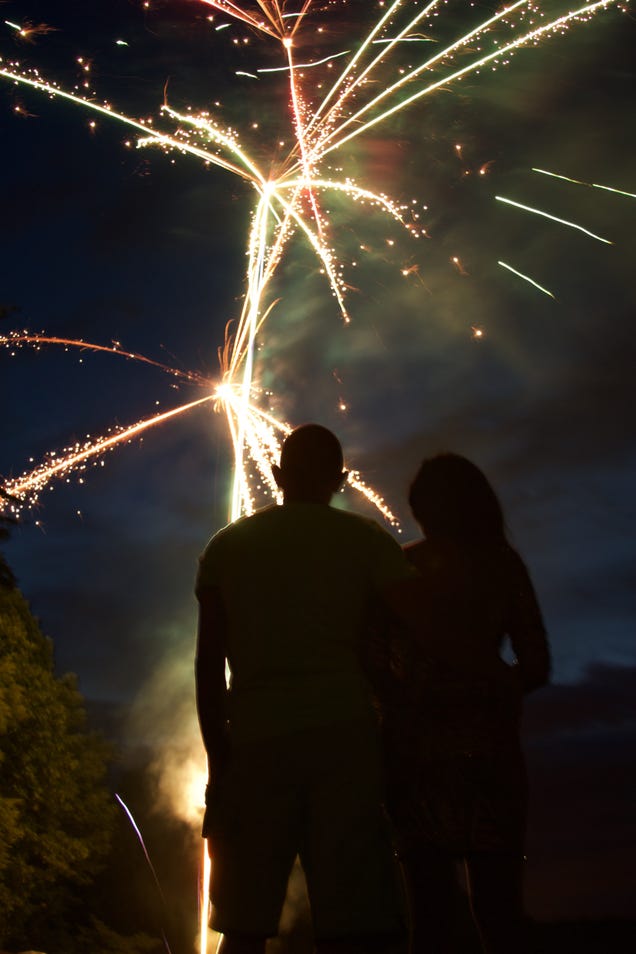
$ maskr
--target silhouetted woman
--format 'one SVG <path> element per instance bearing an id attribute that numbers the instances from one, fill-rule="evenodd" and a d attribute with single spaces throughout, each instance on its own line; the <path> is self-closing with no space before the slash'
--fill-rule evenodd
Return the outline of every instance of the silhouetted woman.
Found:
<path id="1" fill-rule="evenodd" d="M 397 685 L 386 711 L 392 815 L 398 832 L 412 913 L 412 954 L 448 954 L 454 950 L 451 937 L 456 889 L 456 860 L 464 861 L 472 913 L 485 951 L 489 954 L 521 954 L 525 949 L 523 937 L 522 875 L 526 804 L 526 778 L 519 737 L 522 694 L 545 684 L 549 673 L 549 655 L 543 622 L 526 566 L 506 538 L 501 504 L 483 473 L 465 457 L 445 453 L 423 462 L 410 490 L 409 503 L 425 538 L 407 547 L 407 555 L 421 575 L 423 617 L 417 631 L 397 649 Z M 507 637 L 517 661 L 509 666 L 500 654 Z"/>

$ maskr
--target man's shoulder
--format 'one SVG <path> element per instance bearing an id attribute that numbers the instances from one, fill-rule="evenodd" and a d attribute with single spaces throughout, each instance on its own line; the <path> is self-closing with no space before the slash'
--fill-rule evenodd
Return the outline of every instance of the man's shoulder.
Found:
<path id="1" fill-rule="evenodd" d="M 360 542 L 361 545 L 399 547 L 397 542 L 390 532 L 373 519 L 358 513 L 333 507 L 329 507 L 332 522 L 339 528 L 342 534 Z"/>
<path id="2" fill-rule="evenodd" d="M 230 523 L 216 531 L 208 541 L 199 559 L 201 564 L 207 564 L 216 559 L 220 559 L 223 555 L 228 553 L 236 545 L 238 545 L 245 532 L 244 526 L 246 522 L 251 520 L 254 515 L 244 516 Z"/>
<path id="3" fill-rule="evenodd" d="M 357 530 L 361 532 L 376 532 L 387 533 L 376 521 L 357 512 L 343 509 L 330 505 L 328 511 L 333 521 L 340 524 L 344 527 L 351 528 L 352 531 Z"/>
<path id="4" fill-rule="evenodd" d="M 212 537 L 208 546 L 221 542 L 230 541 L 235 538 L 237 539 L 261 526 L 264 522 L 269 520 L 274 512 L 280 509 L 277 505 L 271 505 L 254 512 L 250 514 L 244 515 L 233 521 L 217 531 Z"/>

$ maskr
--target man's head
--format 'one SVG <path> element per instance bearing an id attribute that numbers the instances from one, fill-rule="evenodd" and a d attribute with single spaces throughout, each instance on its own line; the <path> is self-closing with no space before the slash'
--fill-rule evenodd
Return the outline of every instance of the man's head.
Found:
<path id="1" fill-rule="evenodd" d="M 333 494 L 339 490 L 348 474 L 343 469 L 343 457 L 341 445 L 333 433 L 327 429 L 317 424 L 306 424 L 297 428 L 288 436 L 283 444 L 279 466 L 273 466 L 272 471 L 278 485 L 283 492 L 285 502 L 329 503 Z"/>

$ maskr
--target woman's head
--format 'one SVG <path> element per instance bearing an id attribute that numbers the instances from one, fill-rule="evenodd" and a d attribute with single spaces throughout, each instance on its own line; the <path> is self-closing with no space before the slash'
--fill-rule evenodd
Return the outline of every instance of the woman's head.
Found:
<path id="1" fill-rule="evenodd" d="M 466 458 L 456 454 L 444 453 L 423 461 L 410 488 L 409 501 L 413 514 L 428 539 L 450 538 L 468 543 L 493 543 L 505 541 L 505 529 L 502 509 L 494 490 L 480 469 Z"/>

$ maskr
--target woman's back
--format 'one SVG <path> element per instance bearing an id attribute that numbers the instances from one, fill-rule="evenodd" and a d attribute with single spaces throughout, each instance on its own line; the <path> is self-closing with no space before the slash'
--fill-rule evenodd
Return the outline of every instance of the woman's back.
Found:
<path id="1" fill-rule="evenodd" d="M 510 640 L 518 665 L 515 674 L 526 691 L 544 683 L 548 676 L 549 660 L 542 617 L 526 568 L 518 554 L 506 542 L 492 546 L 466 546 L 448 538 L 433 542 L 423 540 L 407 547 L 406 555 L 420 573 L 424 611 L 420 628 L 410 639 L 411 664 L 416 666 L 423 678 L 428 668 L 432 678 L 457 677 L 469 683 L 502 677 L 511 668 L 500 659 L 506 637 Z"/>
<path id="2" fill-rule="evenodd" d="M 473 916 L 488 954 L 524 954 L 522 879 L 527 786 L 519 735 L 522 694 L 547 682 L 550 657 L 542 618 L 526 566 L 507 541 L 502 508 L 485 475 L 470 460 L 451 453 L 424 460 L 411 486 L 408 502 L 426 538 L 406 548 L 407 556 L 421 574 L 420 625 L 394 641 L 393 656 L 396 681 L 384 710 L 390 809 L 398 834 L 410 899 L 413 954 L 455 950 L 452 943 L 454 908 L 454 860 L 464 859 Z M 507 638 L 517 659 L 511 666 L 502 659 L 502 647 Z"/>

